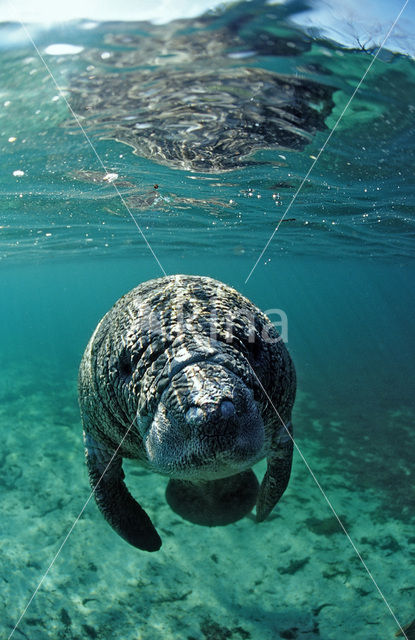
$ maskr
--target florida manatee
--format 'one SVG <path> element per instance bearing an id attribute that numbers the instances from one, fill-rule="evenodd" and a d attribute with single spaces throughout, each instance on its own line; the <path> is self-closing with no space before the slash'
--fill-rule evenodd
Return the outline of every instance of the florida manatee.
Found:
<path id="1" fill-rule="evenodd" d="M 186 520 L 206 526 L 224 525 L 244 517 L 256 506 L 256 517 L 259 522 L 267 517 L 286 489 L 290 476 L 293 447 L 291 417 L 296 387 L 295 370 L 287 349 L 269 319 L 251 302 L 231 287 L 208 277 L 183 275 L 173 275 L 152 280 L 141 284 L 119 299 L 98 324 L 85 350 L 79 370 L 79 396 L 89 477 L 99 509 L 116 532 L 131 544 L 143 550 L 154 551 L 160 548 L 161 540 L 147 513 L 131 495 L 124 482 L 122 458 L 132 458 L 145 468 L 168 478 L 166 497 L 172 509 Z M 251 467 L 263 458 L 267 458 L 267 470 L 260 486 Z M 151 508 L 151 495 L 139 499 Z"/>

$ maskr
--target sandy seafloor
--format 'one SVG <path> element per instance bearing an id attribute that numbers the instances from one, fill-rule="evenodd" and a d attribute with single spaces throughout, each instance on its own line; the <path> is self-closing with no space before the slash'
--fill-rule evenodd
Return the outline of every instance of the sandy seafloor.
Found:
<path id="1" fill-rule="evenodd" d="M 248 518 L 224 528 L 204 528 L 185 522 L 173 513 L 164 500 L 165 478 L 142 471 L 130 462 L 125 465 L 128 486 L 150 514 L 164 542 L 161 551 L 151 554 L 131 548 L 108 527 L 91 500 L 22 620 L 13 638 L 48 639 L 114 638 L 134 640 L 187 638 L 197 640 L 303 638 L 381 640 L 393 638 L 397 628 L 386 606 L 335 519 L 300 456 L 296 453 L 291 481 L 286 494 L 268 521 L 259 525 Z M 14 428 L 3 428 L 1 474 L 3 518 L 1 524 L 1 578 L 3 595 L 0 605 L 1 635 L 9 634 L 89 495 L 80 434 L 81 429 L 76 397 L 76 372 L 69 371 L 62 381 L 59 371 L 31 363 L 31 367 L 13 362 L 2 368 L 0 418 Z M 341 460 L 321 455 L 319 441 L 322 430 L 328 429 L 340 443 L 346 424 L 327 408 L 322 416 L 309 397 L 299 392 L 293 422 L 307 424 L 297 442 L 347 528 L 392 609 L 399 609 L 402 624 L 407 624 L 414 616 L 414 573 L 415 539 L 413 528 L 391 512 L 385 512 L 384 499 L 373 490 L 357 485 L 345 475 Z M 413 414 L 394 410 L 387 418 L 391 433 L 402 434 L 413 422 Z M 260 475 L 265 470 L 262 462 L 256 469 Z M 411 469 L 399 470 L 408 475 Z"/>

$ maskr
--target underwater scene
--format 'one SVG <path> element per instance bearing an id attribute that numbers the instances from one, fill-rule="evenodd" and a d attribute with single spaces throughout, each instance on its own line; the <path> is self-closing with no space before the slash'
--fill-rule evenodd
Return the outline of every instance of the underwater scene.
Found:
<path id="1" fill-rule="evenodd" d="M 414 8 L 407 2 L 369 3 L 357 17 L 358 3 L 251 1 L 204 6 L 167 2 L 155 9 L 139 2 L 128 19 L 122 5 L 94 18 L 87 8 L 73 19 L 55 20 L 51 5 L 38 20 L 23 12 L 21 3 L 0 4 L 0 487 L 3 512 L 0 527 L 0 638 L 39 640 L 228 640 L 370 640 L 415 639 L 415 304 L 414 117 L 415 113 Z M 141 455 L 158 461 L 158 439 L 133 445 L 147 430 L 171 385 L 190 367 L 206 380 L 201 389 L 209 403 L 213 375 L 223 420 L 233 420 L 235 406 L 221 395 L 237 374 L 244 381 L 248 362 L 261 389 L 246 392 L 246 406 L 280 431 L 280 441 L 266 430 L 243 469 L 252 468 L 261 487 L 257 504 L 235 517 L 229 501 L 228 522 L 195 522 L 181 512 L 181 493 L 172 500 L 167 466 L 138 463 Z M 269 346 L 220 345 L 213 358 L 175 350 L 175 341 L 145 351 L 146 343 L 133 365 L 144 370 L 138 382 L 124 361 L 120 393 L 114 363 L 104 361 L 112 339 L 124 359 L 131 335 L 117 314 L 107 317 L 106 333 L 86 354 L 104 350 L 102 370 L 93 362 L 88 400 L 78 401 L 78 372 L 87 344 L 101 319 L 122 296 L 144 282 L 177 274 L 200 276 L 206 294 L 211 277 L 236 290 L 243 298 L 218 285 L 242 333 L 246 298 L 264 312 L 281 336 L 272 369 Z M 126 486 L 162 539 L 162 546 L 147 551 L 122 538 L 131 524 L 117 500 Z M 174 302 L 186 277 L 142 287 L 151 309 L 166 305 L 165 328 L 182 337 L 174 322 Z M 112 380 L 109 403 L 117 396 L 125 444 L 107 435 L 93 401 L 104 403 L 100 383 Z M 147 412 L 142 422 L 127 420 L 130 403 L 137 411 L 136 389 Z M 122 445 L 123 469 L 113 472 L 108 452 Z M 99 478 L 102 491 L 91 491 L 82 432 L 85 428 L 90 478 Z M 213 431 L 202 440 L 219 449 L 224 436 Z M 205 316 L 217 300 L 198 292 Z M 189 424 L 197 424 L 197 408 L 185 413 Z M 197 304 L 188 289 L 182 305 Z M 282 490 L 278 490 L 280 468 L 285 468 Z"/>

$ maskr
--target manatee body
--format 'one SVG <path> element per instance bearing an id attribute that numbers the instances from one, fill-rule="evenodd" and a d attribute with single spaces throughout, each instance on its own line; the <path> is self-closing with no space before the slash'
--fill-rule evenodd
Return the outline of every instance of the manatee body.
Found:
<path id="1" fill-rule="evenodd" d="M 116 532 L 131 544 L 147 551 L 159 550 L 162 542 L 148 515 L 126 489 L 122 458 L 132 458 L 144 467 L 170 478 L 165 496 L 173 510 L 189 521 L 208 526 L 229 524 L 248 514 L 256 504 L 257 522 L 267 517 L 285 490 L 290 476 L 293 447 L 290 422 L 296 387 L 294 366 L 286 348 L 271 322 L 256 306 L 229 286 L 207 277 L 174 275 L 145 282 L 119 299 L 98 324 L 85 350 L 79 373 L 79 396 L 89 477 L 98 507 Z M 251 467 L 266 456 L 267 470 L 260 487 Z M 151 497 L 145 497 L 145 502 L 151 504 Z"/>

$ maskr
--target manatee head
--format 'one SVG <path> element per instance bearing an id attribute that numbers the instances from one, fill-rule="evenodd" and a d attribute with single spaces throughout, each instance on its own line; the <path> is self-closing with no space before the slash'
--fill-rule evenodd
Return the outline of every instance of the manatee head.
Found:
<path id="1" fill-rule="evenodd" d="M 264 425 L 251 389 L 234 373 L 222 365 L 214 362 L 204 361 L 187 365 L 172 377 L 161 395 L 151 420 L 137 421 L 150 466 L 158 472 L 176 478 L 201 481 L 227 477 L 248 468 L 264 456 Z"/>

